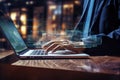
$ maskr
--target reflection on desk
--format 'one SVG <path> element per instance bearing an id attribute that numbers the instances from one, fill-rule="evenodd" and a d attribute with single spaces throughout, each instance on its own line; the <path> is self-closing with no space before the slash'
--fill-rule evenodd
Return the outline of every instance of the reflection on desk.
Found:
<path id="1" fill-rule="evenodd" d="M 90 59 L 56 59 L 42 60 L 21 60 L 14 55 L 12 51 L 8 51 L 8 52 L 1 53 L 0 56 L 4 54 L 7 55 L 0 59 L 0 80 L 49 80 L 47 79 L 52 80 L 87 80 L 119 80 L 120 78 L 120 59 L 119 57 L 107 56 L 102 56 L 90 57 Z M 12 55 L 8 55 L 9 52 Z"/>

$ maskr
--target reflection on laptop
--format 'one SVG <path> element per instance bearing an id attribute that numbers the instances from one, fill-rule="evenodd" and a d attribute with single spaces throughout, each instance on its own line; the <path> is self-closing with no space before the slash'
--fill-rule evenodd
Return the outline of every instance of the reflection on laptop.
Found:
<path id="1" fill-rule="evenodd" d="M 56 54 L 48 53 L 50 54 L 46 53 L 43 49 L 37 49 L 33 50 L 29 49 L 28 48 L 23 40 L 14 24 L 10 18 L 4 15 L 1 15 L 0 18 L 0 28 L 5 36 L 7 40 L 10 44 L 11 46 L 14 50 L 15 54 L 19 57 L 23 59 L 39 59 L 52 58 L 50 59 L 55 58 L 88 58 L 88 55 L 86 54 L 68 54 L 66 55 L 60 53 L 64 52 L 68 52 L 70 53 L 70 52 L 69 50 L 65 51 L 66 50 L 62 51 L 57 51 Z"/>

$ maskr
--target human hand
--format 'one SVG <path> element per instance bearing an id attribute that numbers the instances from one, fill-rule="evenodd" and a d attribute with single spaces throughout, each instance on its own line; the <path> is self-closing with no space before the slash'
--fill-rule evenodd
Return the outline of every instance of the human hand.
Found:
<path id="1" fill-rule="evenodd" d="M 62 50 L 60 49 L 65 50 L 70 50 L 72 54 L 73 53 L 79 53 L 85 49 L 82 47 L 77 47 L 79 46 L 75 47 L 74 44 L 74 43 L 68 40 L 53 40 L 43 45 L 42 48 L 46 50 L 47 52 L 51 51 L 53 53 L 58 50 Z M 75 44 L 76 46 L 76 43 Z M 78 43 L 77 42 L 77 44 L 78 44 Z"/>
<path id="2" fill-rule="evenodd" d="M 53 51 L 53 52 L 60 49 L 64 50 L 65 49 L 65 45 L 66 47 L 70 45 L 70 42 L 67 40 L 52 40 L 48 42 L 43 45 L 42 48 L 46 50 L 48 52 L 49 51 Z"/>

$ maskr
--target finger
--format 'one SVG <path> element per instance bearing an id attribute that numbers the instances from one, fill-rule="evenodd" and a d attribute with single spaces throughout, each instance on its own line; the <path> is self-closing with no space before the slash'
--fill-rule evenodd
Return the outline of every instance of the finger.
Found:
<path id="1" fill-rule="evenodd" d="M 45 49 L 52 45 L 52 44 L 57 43 L 55 44 L 60 44 L 61 42 L 62 41 L 52 40 L 48 42 L 43 45 L 42 46 L 43 49 Z"/>
<path id="2" fill-rule="evenodd" d="M 48 51 L 47 52 L 52 50 L 58 45 L 60 44 L 52 43 L 54 44 L 52 44 L 44 50 Z"/>
<path id="3" fill-rule="evenodd" d="M 52 41 L 48 42 L 43 45 L 42 46 L 43 49 L 45 49 L 50 46 L 50 45 L 54 43 L 55 42 Z"/>
<path id="4" fill-rule="evenodd" d="M 63 46 L 65 49 L 72 50 L 73 50 L 73 46 L 69 45 L 65 45 Z"/>
<path id="5" fill-rule="evenodd" d="M 64 49 L 64 47 L 60 45 L 58 45 L 54 48 L 53 48 L 52 52 L 54 53 L 56 51 L 62 49 Z"/>

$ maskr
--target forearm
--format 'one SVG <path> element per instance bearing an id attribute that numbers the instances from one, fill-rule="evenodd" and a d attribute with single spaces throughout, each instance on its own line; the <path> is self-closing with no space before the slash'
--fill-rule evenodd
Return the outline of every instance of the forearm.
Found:
<path id="1" fill-rule="evenodd" d="M 111 32 L 107 35 L 103 34 L 98 34 L 95 36 L 100 37 L 101 37 L 102 42 L 101 45 L 95 46 L 97 47 L 89 48 L 85 49 L 84 52 L 89 54 L 90 55 L 111 55 L 120 56 L 119 52 L 120 54 L 120 44 L 119 46 L 120 42 L 120 29 L 117 29 Z"/>

